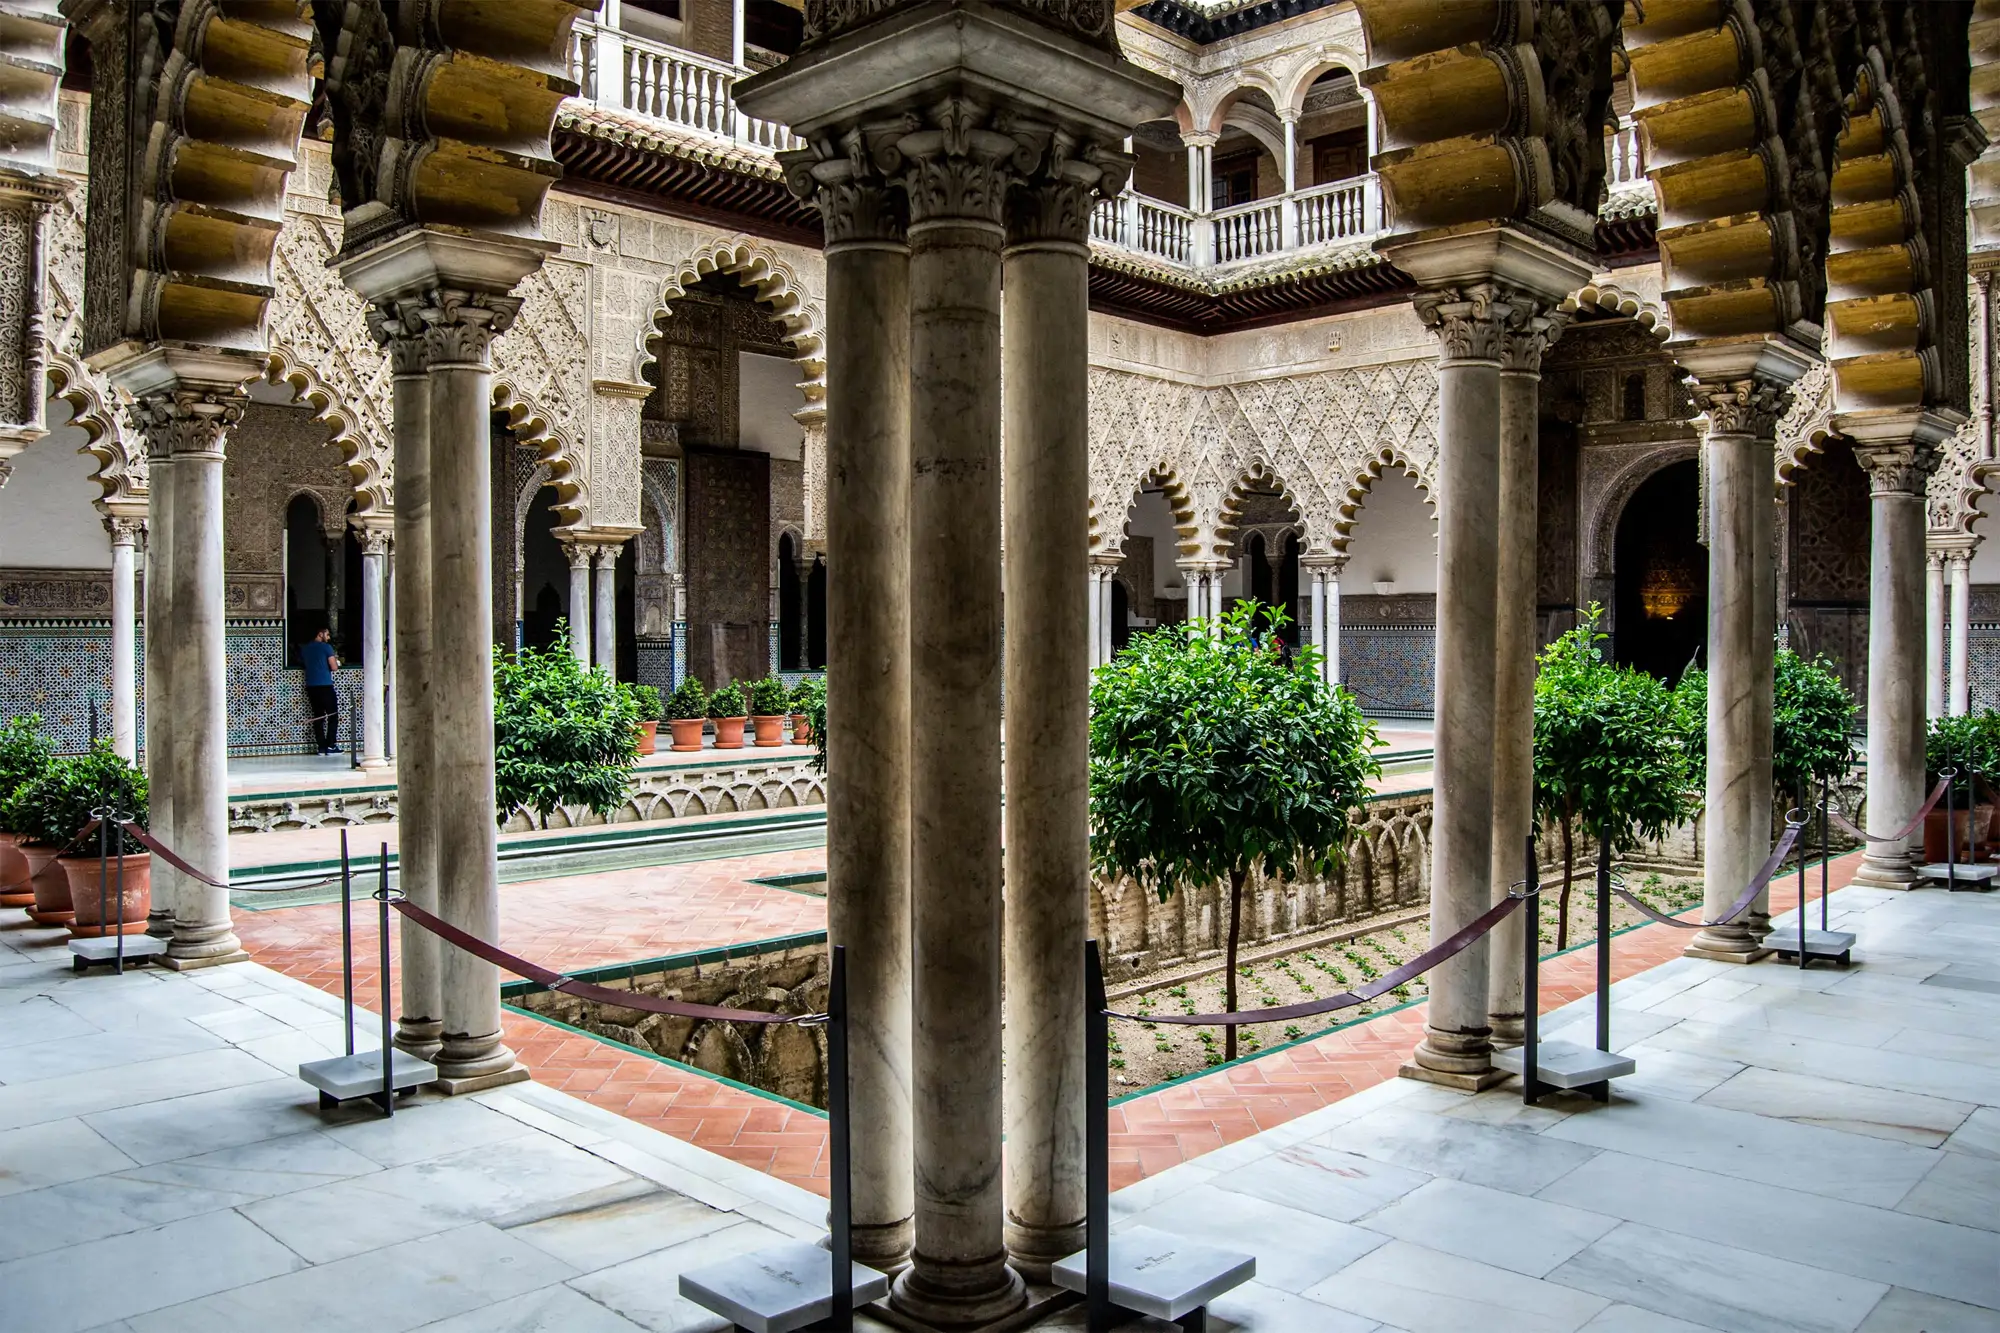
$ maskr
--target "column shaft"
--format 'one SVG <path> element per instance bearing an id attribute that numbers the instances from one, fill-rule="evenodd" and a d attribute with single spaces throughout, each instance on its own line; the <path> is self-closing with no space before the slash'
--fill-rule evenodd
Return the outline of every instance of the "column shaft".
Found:
<path id="1" fill-rule="evenodd" d="M 1341 570 L 1337 567 L 1328 571 L 1326 579 L 1326 625 L 1323 635 L 1326 678 L 1331 683 L 1340 684 L 1340 645 L 1341 615 L 1339 578 Z"/>
<path id="2" fill-rule="evenodd" d="M 386 767 L 383 688 L 386 647 L 385 618 L 385 567 L 387 556 L 387 534 L 379 529 L 363 533 L 362 576 L 362 662 L 363 668 L 362 767 L 372 769 Z"/>
<path id="3" fill-rule="evenodd" d="M 612 676 L 616 676 L 616 654 L 615 603 L 617 546 L 604 546 L 597 549 L 595 557 L 595 577 L 591 642 L 595 664 Z"/>
<path id="4" fill-rule="evenodd" d="M 882 240 L 838 239 L 825 193 L 831 237 L 827 255 L 827 536 L 829 576 L 826 583 L 828 754 L 827 831 L 829 940 L 848 950 L 851 1107 L 856 1125 L 867 1126 L 851 1143 L 854 1258 L 885 1272 L 908 1266 L 913 1240 L 911 933 L 910 308 L 908 251 L 892 228 Z M 886 209 L 879 187 L 871 201 Z"/>
<path id="5" fill-rule="evenodd" d="M 1926 561 L 1926 688 L 1927 716 L 1935 718 L 1946 716 L 1945 597 L 1944 557 L 1940 552 L 1930 551 Z"/>
<path id="6" fill-rule="evenodd" d="M 1325 609 L 1326 605 L 1325 590 L 1325 572 L 1316 566 L 1310 570 L 1310 609 L 1311 623 L 1306 641 L 1323 657 L 1325 650 Z"/>
<path id="7" fill-rule="evenodd" d="M 175 804 L 172 753 L 174 746 L 174 698 L 172 656 L 168 649 L 173 603 L 173 465 L 165 448 L 149 442 L 148 491 L 148 527 L 144 657 L 146 714 L 145 753 L 151 827 L 164 837 L 174 835 Z M 152 906 L 149 912 L 148 934 L 170 940 L 179 890 L 179 873 L 163 861 L 152 869 Z"/>
<path id="8" fill-rule="evenodd" d="M 1094 620 L 1098 661 L 1111 660 L 1113 568 L 1100 566 L 1096 615 L 1079 605 L 1073 570 L 1088 551 L 1088 254 L 1081 240 L 1020 240 L 1017 228 L 1004 262 L 1005 514 L 1006 697 L 1036 703 L 1010 712 L 1006 762 L 1006 944 L 1005 1103 L 1007 1248 L 1018 1269 L 1041 1280 L 1052 1263 L 1082 1248 L 1085 1211 L 1083 981 L 1078 959 L 1088 931 L 1088 675 L 1093 646 L 1084 635 Z"/>
<path id="9" fill-rule="evenodd" d="M 1435 799 L 1432 846 L 1431 937 L 1444 940 L 1486 909 L 1490 901 L 1495 729 L 1496 569 L 1499 530 L 1500 366 L 1487 318 L 1455 301 L 1440 305 L 1427 322 L 1443 321 L 1448 350 L 1439 365 L 1440 503 L 1439 579 L 1435 693 Z M 1425 1036 L 1405 1074 L 1467 1088 L 1493 1083 L 1488 1005 L 1488 953 L 1482 941 L 1433 970 Z"/>
<path id="10" fill-rule="evenodd" d="M 592 662 L 591 609 L 591 553 L 588 547 L 572 544 L 565 547 L 570 569 L 567 619 L 572 649 L 577 660 L 587 668 Z"/>
<path id="11" fill-rule="evenodd" d="M 140 527 L 134 520 L 116 518 L 109 520 L 112 535 L 110 680 L 111 688 L 111 729 L 114 751 L 129 762 L 136 760 L 135 653 L 136 546 Z"/>
<path id="12" fill-rule="evenodd" d="M 1969 650 L 1970 602 L 1969 554 L 1954 553 L 1949 560 L 1950 582 L 1950 711 L 1952 716 L 1964 716 L 1970 707 Z"/>
<path id="13" fill-rule="evenodd" d="M 439 917 L 485 940 L 499 939 L 492 672 L 491 373 L 488 357 L 492 310 L 466 305 L 425 312 L 438 321 L 427 336 L 430 385 L 434 722 L 450 721 L 434 731 Z M 460 949 L 441 950 L 443 1041 L 435 1060 L 443 1090 L 454 1093 L 470 1092 L 528 1076 L 502 1041 L 498 969 Z"/>
<path id="14" fill-rule="evenodd" d="M 413 316 L 386 340 L 394 371 L 392 390 L 395 480 L 395 615 L 397 708 L 398 876 L 400 889 L 413 904 L 435 915 L 439 911 L 436 685 L 434 655 L 430 386 L 424 366 L 424 345 Z M 444 1032 L 440 940 L 407 920 L 399 925 L 401 1005 L 394 1044 L 420 1058 L 431 1059 L 438 1052 Z"/>
<path id="15" fill-rule="evenodd" d="M 1533 826 L 1533 695 L 1535 674 L 1539 354 L 1531 367 L 1511 356 L 1500 377 L 1500 432 L 1498 557 L 1496 562 L 1492 845 L 1488 880 L 1491 902 L 1504 897 L 1521 872 L 1523 848 Z M 1522 956 L 1524 920 L 1518 912 L 1500 923 L 1491 934 L 1488 992 L 1489 1023 L 1495 1040 L 1516 1045 L 1522 1038 L 1524 1003 L 1522 971 L 1511 963 Z"/>
<path id="16" fill-rule="evenodd" d="M 1001 1155 L 1001 1042 L 1000 611 L 1000 227 L 996 218 L 957 216 L 971 178 L 1004 191 L 999 172 L 979 160 L 945 151 L 916 170 L 935 171 L 952 185 L 923 200 L 938 215 L 910 226 L 911 436 L 914 457 L 910 496 L 911 579 L 912 855 L 916 1220 L 913 1266 L 898 1279 L 894 1299 L 907 1314 L 936 1323 L 970 1325 L 1009 1312 L 1024 1299 L 1020 1279 L 1005 1263 Z"/>

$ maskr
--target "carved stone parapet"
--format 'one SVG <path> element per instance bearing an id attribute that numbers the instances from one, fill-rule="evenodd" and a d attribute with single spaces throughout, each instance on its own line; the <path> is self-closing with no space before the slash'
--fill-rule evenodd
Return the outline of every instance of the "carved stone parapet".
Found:
<path id="1" fill-rule="evenodd" d="M 1856 460 L 1869 475 L 1871 494 L 1906 494 L 1921 498 L 1925 495 L 1931 474 L 1936 470 L 1942 456 L 1937 446 L 1926 442 L 1912 441 L 1895 444 L 1855 444 L 1853 451 Z"/>
<path id="2" fill-rule="evenodd" d="M 1775 439 L 1778 422 L 1791 408 L 1793 397 L 1791 383 L 1759 376 L 1717 381 L 1697 380 L 1691 387 L 1698 409 L 1707 415 L 1707 435 L 1748 435 L 1765 440 Z"/>

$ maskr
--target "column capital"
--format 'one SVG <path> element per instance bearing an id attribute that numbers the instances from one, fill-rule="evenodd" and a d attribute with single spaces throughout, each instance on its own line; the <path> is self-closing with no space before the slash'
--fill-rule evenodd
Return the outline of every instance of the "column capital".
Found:
<path id="1" fill-rule="evenodd" d="M 423 301 L 411 298 L 396 298 L 371 303 L 366 313 L 367 325 L 377 344 L 388 353 L 393 375 L 398 378 L 421 376 L 426 372 L 428 355 L 425 333 L 426 326 L 422 318 Z"/>
<path id="2" fill-rule="evenodd" d="M 385 557 L 388 553 L 391 543 L 391 535 L 388 529 L 377 526 L 357 526 L 356 533 L 363 557 Z"/>
<path id="3" fill-rule="evenodd" d="M 788 151 L 777 155 L 788 187 L 796 197 L 816 205 L 822 217 L 826 250 L 851 244 L 900 245 L 906 241 L 907 203 L 900 183 L 887 174 L 897 163 L 894 126 L 850 129 L 836 144 Z"/>
<path id="4" fill-rule="evenodd" d="M 1039 167 L 1010 191 L 1006 212 L 1008 246 L 1060 243 L 1071 245 L 1086 254 L 1091 216 L 1100 200 L 1116 197 L 1129 179 L 1135 160 L 1132 155 L 1094 143 L 1080 143 L 1072 136 L 1059 130 L 1048 133 L 1046 145 L 1036 150 L 1041 159 Z"/>
<path id="5" fill-rule="evenodd" d="M 102 520 L 113 546 L 137 546 L 147 531 L 147 524 L 143 517 L 114 514 L 108 514 Z"/>
<path id="6" fill-rule="evenodd" d="M 1936 445 L 1914 440 L 1901 443 L 1854 444 L 1855 459 L 1869 474 L 1871 495 L 1907 494 L 1921 499 L 1925 495 L 1929 479 L 1942 457 Z"/>
<path id="7" fill-rule="evenodd" d="M 1336 577 L 1342 572 L 1349 559 L 1349 555 L 1345 551 L 1325 554 L 1302 556 L 1299 563 L 1303 567 L 1315 570 L 1323 574 L 1330 574 Z"/>
<path id="8" fill-rule="evenodd" d="M 207 388 L 178 388 L 153 392 L 136 397 L 129 412 L 147 438 L 149 459 L 207 458 L 222 459 L 227 432 L 240 422 L 249 399 L 239 390 L 231 392 Z"/>
<path id="9" fill-rule="evenodd" d="M 1212 147 L 1219 141 L 1219 135 L 1206 131 L 1183 131 L 1180 137 L 1185 148 Z"/>
<path id="10" fill-rule="evenodd" d="M 1972 555 L 1971 551 L 1958 550 L 1948 553 L 1946 558 L 1955 575 L 1968 570 Z"/>
<path id="11" fill-rule="evenodd" d="M 1004 128 L 991 108 L 964 96 L 950 96 L 912 118 L 915 125 L 894 142 L 912 227 L 935 222 L 985 223 L 997 227 L 1002 223 L 1009 189 L 1034 163 L 1030 146 Z"/>
<path id="12" fill-rule="evenodd" d="M 592 548 L 580 542 L 571 541 L 563 543 L 563 549 L 569 566 L 573 569 L 589 569 L 592 559 Z"/>
<path id="13" fill-rule="evenodd" d="M 1571 321 L 1571 314 L 1558 310 L 1556 302 L 1536 299 L 1524 293 L 1516 293 L 1511 303 L 1516 313 L 1501 337 L 1500 358 L 1503 373 L 1539 375 L 1543 354 L 1559 340 Z"/>
<path id="14" fill-rule="evenodd" d="M 1709 435 L 1747 435 L 1762 440 L 1774 440 L 1778 422 L 1791 407 L 1793 399 L 1791 382 L 1754 374 L 1744 378 L 1714 380 L 1697 378 L 1690 386 L 1697 405 L 1707 415 Z"/>
<path id="15" fill-rule="evenodd" d="M 1926 564 L 1928 569 L 1935 571 L 1942 571 L 1945 559 L 1945 553 L 1942 549 L 1932 548 L 1926 551 Z"/>
<path id="16" fill-rule="evenodd" d="M 1418 317 L 1444 344 L 1444 361 L 1498 361 L 1506 371 L 1538 373 L 1542 353 L 1559 337 L 1569 318 L 1555 311 L 1556 301 L 1518 285 L 1490 278 L 1457 285 L 1433 287 L 1411 298 Z"/>
<path id="17" fill-rule="evenodd" d="M 521 306 L 521 298 L 446 287 L 435 287 L 423 292 L 423 303 L 417 313 L 423 324 L 422 337 L 427 366 L 456 365 L 488 366 L 492 340 L 510 328 Z"/>
<path id="18" fill-rule="evenodd" d="M 614 569 L 622 543 L 601 545 L 595 548 L 594 555 L 596 568 L 601 571 L 608 571 Z"/>

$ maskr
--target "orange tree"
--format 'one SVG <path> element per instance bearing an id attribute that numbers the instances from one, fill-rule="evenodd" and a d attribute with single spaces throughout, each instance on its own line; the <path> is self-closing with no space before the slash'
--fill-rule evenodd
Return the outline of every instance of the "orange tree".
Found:
<path id="1" fill-rule="evenodd" d="M 1250 641 L 1260 615 L 1282 624 L 1282 612 L 1245 601 L 1228 613 L 1215 637 L 1206 624 L 1169 627 L 1140 637 L 1093 675 L 1090 735 L 1091 857 L 1099 874 L 1128 876 L 1161 898 L 1226 880 L 1230 891 L 1224 1005 L 1237 1009 L 1237 960 L 1244 889 L 1253 868 L 1291 880 L 1327 875 L 1338 866 L 1350 835 L 1353 814 L 1381 769 L 1370 754 L 1377 737 L 1350 694 L 1322 680 L 1317 652 L 1306 648 L 1292 665 Z M 1226 1034 L 1224 1059 L 1235 1058 L 1236 1031 Z"/>

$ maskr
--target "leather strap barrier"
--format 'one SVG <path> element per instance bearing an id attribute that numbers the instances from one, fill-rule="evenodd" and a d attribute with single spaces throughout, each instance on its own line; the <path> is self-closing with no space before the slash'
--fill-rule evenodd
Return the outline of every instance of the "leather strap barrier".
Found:
<path id="1" fill-rule="evenodd" d="M 1681 929 L 1698 929 L 1729 924 L 1744 913 L 1766 887 L 1789 854 L 1802 832 L 1803 820 L 1794 823 L 1788 818 L 1786 830 L 1768 859 L 1753 878 L 1744 892 L 1719 920 L 1690 922 L 1663 913 L 1638 898 L 1614 881 L 1611 891 L 1630 906 L 1655 922 Z"/>
<path id="2" fill-rule="evenodd" d="M 1941 779 L 1917 813 L 1898 831 L 1885 835 L 1876 835 L 1867 833 L 1846 819 L 1829 805 L 1827 812 L 1829 820 L 1850 836 L 1868 842 L 1899 842 L 1910 837 L 1943 797 L 1951 779 Z"/>
<path id="3" fill-rule="evenodd" d="M 634 991 L 613 989 L 575 979 L 519 957 L 446 922 L 405 899 L 391 899 L 395 909 L 417 925 L 462 950 L 553 991 L 578 998 L 646 1012 L 708 1020 L 768 1024 L 818 1025 L 827 1021 L 824 1014 L 788 1015 L 671 1000 Z"/>
<path id="4" fill-rule="evenodd" d="M 1511 894 L 1445 940 L 1379 978 L 1354 989 L 1317 1000 L 1271 1008 L 1235 1012 L 1186 1015 L 1131 1014 L 1107 1010 L 1108 1016 L 1148 1023 L 1232 1027 L 1310 1017 L 1358 1005 L 1395 989 L 1458 953 L 1485 934 L 1521 905 L 1523 898 Z"/>

